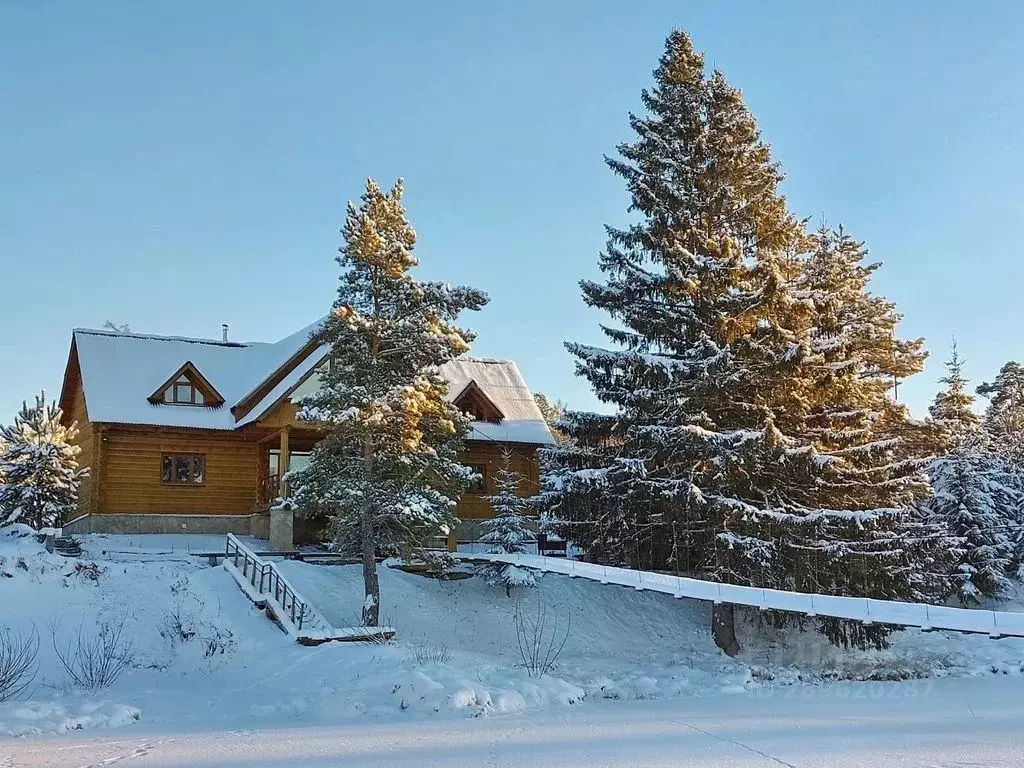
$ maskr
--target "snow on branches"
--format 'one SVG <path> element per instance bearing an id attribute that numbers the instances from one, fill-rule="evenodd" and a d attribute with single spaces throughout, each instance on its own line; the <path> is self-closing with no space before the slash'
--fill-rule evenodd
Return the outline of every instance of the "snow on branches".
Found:
<path id="1" fill-rule="evenodd" d="M 294 493 L 288 502 L 304 512 L 326 514 L 337 547 L 362 556 L 367 599 L 362 613 L 365 625 L 375 625 L 379 615 L 379 593 L 375 557 L 379 554 L 400 554 L 420 546 L 427 538 L 446 535 L 456 525 L 454 506 L 471 473 L 457 461 L 469 419 L 446 400 L 447 386 L 438 367 L 466 352 L 474 335 L 455 324 L 461 311 L 481 309 L 488 297 L 476 289 L 416 280 L 409 271 L 418 263 L 412 252 L 417 236 L 405 216 L 401 180 L 387 193 L 369 179 L 360 205 L 349 204 L 338 261 L 342 271 L 337 301 L 317 337 L 331 348 L 329 364 L 320 371 L 320 388 L 300 402 L 299 419 L 329 426 L 330 431 L 313 449 L 308 467 L 288 474 Z"/>
<path id="2" fill-rule="evenodd" d="M 483 532 L 479 540 L 490 545 L 488 552 L 498 554 L 513 554 L 525 552 L 528 544 L 535 539 L 528 520 L 529 501 L 519 495 L 520 474 L 512 468 L 512 455 L 507 450 L 503 456 L 503 461 L 495 479 L 496 493 L 488 498 L 493 510 L 493 517 L 482 524 Z M 535 586 L 534 578 L 528 570 L 507 563 L 488 563 L 479 567 L 479 572 L 489 585 L 503 587 L 509 596 L 513 588 Z"/>
<path id="3" fill-rule="evenodd" d="M 37 396 L 33 408 L 25 403 L 11 426 L 0 426 L 0 526 L 18 522 L 25 523 L 36 529 L 57 526 L 77 509 L 79 484 L 86 471 L 78 466 L 79 447 L 74 444 L 78 431 L 76 424 L 66 425 L 62 424 L 62 410 L 54 403 L 46 401 L 45 392 Z"/>

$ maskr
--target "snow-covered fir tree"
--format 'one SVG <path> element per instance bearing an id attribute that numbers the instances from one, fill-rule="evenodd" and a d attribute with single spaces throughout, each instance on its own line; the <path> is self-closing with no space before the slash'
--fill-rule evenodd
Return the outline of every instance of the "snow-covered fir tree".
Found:
<path id="1" fill-rule="evenodd" d="M 962 372 L 962 361 L 954 344 L 950 361 L 946 363 L 947 375 L 942 378 L 945 388 L 937 393 L 930 409 L 932 419 L 941 430 L 946 452 L 931 463 L 929 470 L 934 495 L 923 506 L 927 519 L 943 525 L 954 535 L 960 538 L 952 586 L 953 592 L 963 605 L 979 605 L 984 597 L 995 599 L 1006 595 L 1011 585 L 1006 575 L 1020 563 L 1022 501 L 1020 470 L 998 451 L 980 428 L 980 419 L 973 410 L 974 398 L 967 389 L 967 381 Z"/>
<path id="2" fill-rule="evenodd" d="M 963 605 L 979 605 L 983 598 L 1004 598 L 1010 590 L 1010 581 L 1007 577 L 1013 563 L 1017 560 L 1015 532 L 1020 526 L 1021 493 L 1013 485 L 1013 478 L 999 458 L 983 450 L 976 439 L 955 446 L 949 453 L 934 460 L 929 468 L 934 496 L 926 502 L 925 508 L 929 519 L 944 526 L 961 541 L 954 551 L 957 556 L 952 584 L 953 592 Z"/>
<path id="3" fill-rule="evenodd" d="M 975 398 L 967 389 L 967 380 L 963 374 L 963 362 L 960 358 L 956 342 L 953 342 L 950 360 L 946 361 L 947 374 L 939 380 L 946 387 L 937 393 L 929 409 L 932 420 L 942 432 L 942 438 L 947 451 L 979 438 L 981 419 L 973 408 Z"/>
<path id="4" fill-rule="evenodd" d="M 1003 453 L 1024 468 L 1024 404 L 1024 366 L 1012 360 L 1004 364 L 993 381 L 983 383 L 977 387 L 977 393 L 987 398 L 989 402 L 984 414 L 983 427 L 987 437 L 995 449 Z"/>
<path id="5" fill-rule="evenodd" d="M 942 449 L 941 431 L 932 423 L 916 421 L 894 398 L 899 382 L 923 370 L 926 357 L 922 339 L 901 339 L 896 331 L 901 318 L 892 302 L 870 292 L 870 279 L 881 264 L 867 261 L 867 249 L 842 229 L 822 228 L 811 237 L 811 253 L 791 289 L 798 306 L 796 321 L 809 352 L 805 365 L 807 411 L 799 416 L 803 423 L 780 416 L 786 432 L 812 445 L 821 468 L 815 477 L 810 507 L 822 510 L 808 518 L 824 526 L 824 536 L 816 525 L 795 541 L 791 570 L 798 590 L 926 601 L 940 598 L 948 589 L 956 541 L 941 524 L 919 519 L 915 504 L 930 494 L 927 470 L 931 458 Z M 824 620 L 821 626 L 833 642 L 879 645 L 888 631 L 884 628 Z M 821 548 L 831 550 L 829 558 L 822 557 Z"/>
<path id="6" fill-rule="evenodd" d="M 338 296 L 319 337 L 331 347 L 330 362 L 321 373 L 321 387 L 302 401 L 298 417 L 330 429 L 312 451 L 308 468 L 289 474 L 295 507 L 328 515 L 337 546 L 362 558 L 366 598 L 361 619 L 369 626 L 378 624 L 380 595 L 375 556 L 410 551 L 429 537 L 446 535 L 457 522 L 453 507 L 472 472 L 457 461 L 469 420 L 445 399 L 447 385 L 438 367 L 466 352 L 474 334 L 455 325 L 461 311 L 479 309 L 487 302 L 486 294 L 471 288 L 416 280 L 409 271 L 418 263 L 412 252 L 417 237 L 405 214 L 401 181 L 387 193 L 369 179 L 360 205 L 349 204 L 338 261 L 342 269 Z"/>
<path id="7" fill-rule="evenodd" d="M 529 501 L 518 494 L 521 481 L 520 474 L 511 467 L 512 455 L 506 452 L 503 457 L 503 463 L 495 478 L 496 492 L 488 498 L 494 513 L 493 517 L 482 524 L 481 541 L 489 545 L 488 552 L 496 554 L 517 554 L 526 552 L 528 544 L 535 539 L 528 519 Z M 479 567 L 479 571 L 489 585 L 503 587 L 509 596 L 513 588 L 535 586 L 534 576 L 526 569 L 508 563 L 487 563 Z"/>
<path id="8" fill-rule="evenodd" d="M 655 73 L 655 88 L 642 94 L 647 115 L 630 117 L 638 139 L 622 145 L 609 166 L 626 181 L 639 222 L 624 230 L 612 228 L 599 263 L 605 282 L 582 282 L 585 302 L 608 312 L 615 323 L 601 327 L 617 350 L 567 344 L 598 397 L 616 408 L 614 420 L 570 414 L 563 420 L 570 441 L 545 455 L 546 475 L 538 501 L 558 532 L 610 561 L 662 564 L 738 584 L 906 599 L 936 596 L 938 586 L 927 579 L 943 554 L 941 531 L 910 519 L 905 508 L 929 491 L 924 469 L 929 432 L 886 396 L 891 381 L 920 370 L 920 342 L 898 342 L 892 334 L 899 317 L 888 302 L 871 297 L 864 288 L 873 268 L 860 265 L 864 250 L 847 238 L 822 244 L 808 238 L 777 189 L 782 177 L 741 98 L 719 72 L 705 74 L 703 59 L 683 32 L 674 32 Z M 879 644 L 887 630 L 823 622 L 825 633 L 836 643 Z M 716 641 L 728 654 L 738 651 L 730 606 L 716 606 L 712 622 Z M 846 262 L 832 268 L 829 255 L 805 255 L 810 248 L 842 252 Z"/>
<path id="9" fill-rule="evenodd" d="M 56 404 L 47 402 L 45 392 L 37 396 L 33 408 L 25 403 L 11 426 L 0 426 L 0 526 L 20 522 L 37 529 L 59 525 L 65 517 L 71 515 L 77 508 L 79 484 L 86 471 L 78 465 L 79 446 L 73 444 L 78 432 L 76 424 L 62 425 L 62 411 Z"/>

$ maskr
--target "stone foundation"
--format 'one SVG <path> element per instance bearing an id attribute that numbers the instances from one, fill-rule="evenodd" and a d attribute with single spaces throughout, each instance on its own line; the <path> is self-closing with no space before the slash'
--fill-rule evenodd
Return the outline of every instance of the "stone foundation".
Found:
<path id="1" fill-rule="evenodd" d="M 270 519 L 268 514 L 227 515 L 139 514 L 90 514 L 76 518 L 63 526 L 64 534 L 89 533 L 126 534 L 225 534 L 230 533 L 265 538 L 269 536 Z"/>

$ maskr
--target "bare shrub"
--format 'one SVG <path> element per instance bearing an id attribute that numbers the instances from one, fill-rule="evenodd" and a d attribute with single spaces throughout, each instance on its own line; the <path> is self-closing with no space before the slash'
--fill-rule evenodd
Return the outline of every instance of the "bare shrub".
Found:
<path id="1" fill-rule="evenodd" d="M 0 633 L 0 702 L 12 699 L 27 691 L 35 679 L 38 667 L 37 662 L 39 643 L 39 637 L 34 627 L 30 633 L 16 632 L 6 626 Z"/>
<path id="2" fill-rule="evenodd" d="M 59 621 L 50 624 L 53 648 L 73 685 L 87 689 L 96 689 L 110 686 L 133 663 L 135 648 L 128 624 L 127 616 L 123 615 L 114 620 L 101 622 L 94 632 L 82 623 L 63 646 L 59 641 Z"/>
<path id="3" fill-rule="evenodd" d="M 413 650 L 413 656 L 418 665 L 435 664 L 447 664 L 451 662 L 453 655 L 449 647 L 446 643 L 439 641 L 426 641 L 415 646 Z"/>
<path id="4" fill-rule="evenodd" d="M 571 614 L 566 614 L 564 632 L 557 614 L 550 611 L 544 602 L 538 598 L 533 611 L 524 610 L 521 603 L 517 605 L 514 617 L 514 626 L 516 634 L 516 644 L 523 666 L 531 677 L 540 677 L 553 671 L 558 658 L 564 648 L 571 630 Z"/>
<path id="5" fill-rule="evenodd" d="M 228 629 L 211 626 L 208 632 L 202 634 L 199 638 L 202 645 L 204 656 L 210 658 L 224 654 L 234 649 L 236 641 L 232 632 Z"/>
<path id="6" fill-rule="evenodd" d="M 396 630 L 394 634 L 387 634 L 383 633 L 369 634 L 360 642 L 373 645 L 389 645 L 393 643 L 395 637 L 398 633 L 398 623 L 394 614 L 385 614 L 380 618 L 378 626 L 387 627 Z M 352 627 L 361 627 L 362 618 L 360 614 L 353 619 Z"/>
<path id="7" fill-rule="evenodd" d="M 174 609 L 167 614 L 160 632 L 162 636 L 172 642 L 185 643 L 194 638 L 197 634 L 196 621 L 194 614 L 180 605 L 176 605 Z"/>
<path id="8" fill-rule="evenodd" d="M 75 571 L 76 575 L 85 580 L 97 582 L 100 578 L 102 571 L 95 562 L 78 561 L 75 566 Z"/>

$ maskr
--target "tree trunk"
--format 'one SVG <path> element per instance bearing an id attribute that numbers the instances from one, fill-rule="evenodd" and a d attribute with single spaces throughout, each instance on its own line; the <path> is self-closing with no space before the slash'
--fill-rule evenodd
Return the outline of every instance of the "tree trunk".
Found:
<path id="1" fill-rule="evenodd" d="M 735 633 L 735 614 L 733 605 L 721 603 L 714 603 L 712 617 L 712 632 L 715 644 L 726 654 L 731 657 L 736 656 L 741 649 Z"/>
<path id="2" fill-rule="evenodd" d="M 362 560 L 365 596 L 362 612 L 362 621 L 364 626 L 379 626 L 380 591 L 376 560 L 375 539 L 373 529 L 373 510 L 372 501 L 368 496 L 364 502 L 360 522 L 360 530 L 362 549 Z M 368 440 L 364 446 L 364 470 L 367 481 L 373 476 L 373 446 Z"/>

